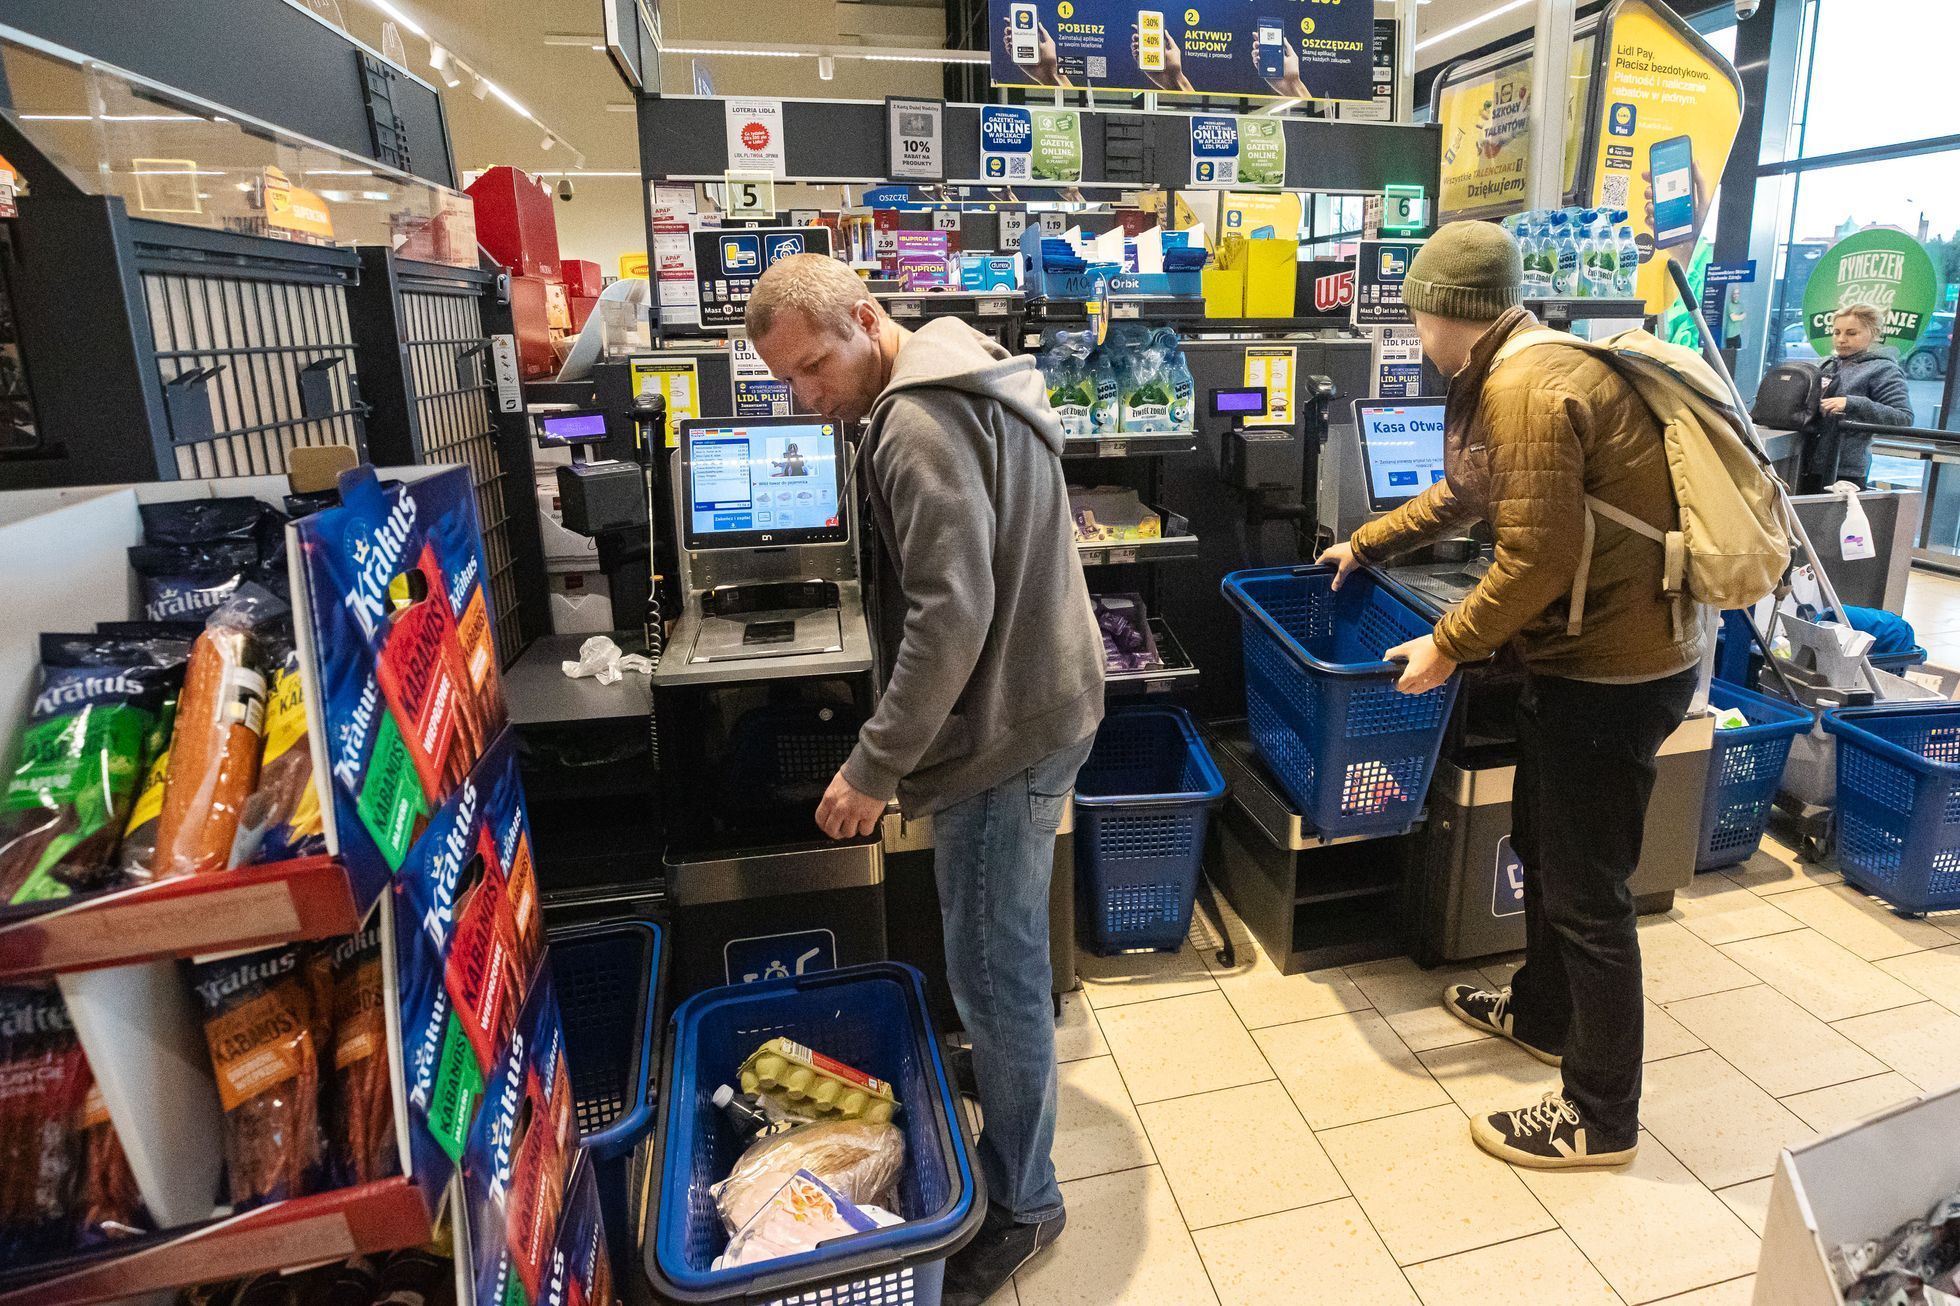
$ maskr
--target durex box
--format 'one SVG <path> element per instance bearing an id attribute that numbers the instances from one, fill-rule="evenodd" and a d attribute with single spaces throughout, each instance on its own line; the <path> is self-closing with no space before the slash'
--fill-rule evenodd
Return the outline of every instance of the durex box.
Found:
<path id="1" fill-rule="evenodd" d="M 964 253 L 960 257 L 960 285 L 962 290 L 976 292 L 1019 289 L 1018 260 L 1011 254 Z"/>

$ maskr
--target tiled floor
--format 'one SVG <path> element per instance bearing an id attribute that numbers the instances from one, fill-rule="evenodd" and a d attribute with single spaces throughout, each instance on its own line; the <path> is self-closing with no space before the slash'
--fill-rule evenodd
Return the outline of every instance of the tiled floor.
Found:
<path id="1" fill-rule="evenodd" d="M 1908 922 L 1769 841 L 1747 865 L 1699 877 L 1668 914 L 1642 920 L 1648 1041 L 1641 1152 L 1626 1170 L 1544 1173 L 1514 1170 L 1481 1154 L 1468 1138 L 1468 1113 L 1526 1104 L 1557 1083 L 1557 1072 L 1459 1023 L 1435 1006 L 1445 983 L 1506 981 L 1516 957 L 1428 972 L 1400 959 L 1283 978 L 1232 920 L 1241 964 L 1222 970 L 1202 924 L 1178 955 L 1083 961 L 1084 989 L 1066 1000 L 1057 1159 L 1071 1216 L 1066 1235 L 989 1306 L 1256 1306 L 1340 1301 L 1385 1306 L 1747 1306 L 1777 1149 L 1960 1078 L 1960 914 Z M 1960 667 L 1960 583 L 1915 574 L 1906 607 L 1937 662 Z"/>

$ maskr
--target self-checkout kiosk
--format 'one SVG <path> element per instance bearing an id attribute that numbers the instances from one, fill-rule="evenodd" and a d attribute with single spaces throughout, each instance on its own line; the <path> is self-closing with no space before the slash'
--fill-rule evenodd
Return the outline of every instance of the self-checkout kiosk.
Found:
<path id="1" fill-rule="evenodd" d="M 676 927 L 675 977 L 680 991 L 878 960 L 886 956 L 882 850 L 879 837 L 830 841 L 814 826 L 813 810 L 871 708 L 873 660 L 860 581 L 850 486 L 855 449 L 837 424 L 812 416 L 696 419 L 679 424 L 671 478 L 681 605 L 652 682 L 660 728 L 662 781 L 670 796 L 665 871 Z"/>

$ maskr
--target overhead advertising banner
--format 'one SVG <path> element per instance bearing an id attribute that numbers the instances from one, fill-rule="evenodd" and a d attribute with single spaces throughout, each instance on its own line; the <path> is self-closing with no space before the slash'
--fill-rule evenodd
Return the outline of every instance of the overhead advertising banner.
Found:
<path id="1" fill-rule="evenodd" d="M 1079 114 L 1072 110 L 1052 110 L 1014 106 L 983 106 L 981 112 L 982 176 L 989 181 L 1058 184 L 1078 183 L 1082 177 L 1082 153 Z"/>
<path id="2" fill-rule="evenodd" d="M 1524 47 L 1490 65 L 1488 61 L 1452 66 L 1438 79 L 1433 107 L 1443 135 L 1438 206 L 1440 223 L 1467 218 L 1495 218 L 1522 210 L 1526 201 L 1529 160 L 1530 48 Z M 1585 109 L 1596 49 L 1595 35 L 1575 36 L 1567 85 L 1563 193 L 1570 196 L 1578 186 L 1578 166 L 1585 135 Z"/>
<path id="3" fill-rule="evenodd" d="M 1741 86 L 1733 69 L 1725 59 L 1673 13 L 1647 0 L 1620 0 L 1604 14 L 1607 34 L 1599 76 L 1599 115 L 1591 135 L 1596 150 L 1588 205 L 1625 212 L 1644 257 L 1635 292 L 1654 313 L 1664 312 L 1675 294 L 1667 268 L 1670 260 L 1692 269 L 1696 247 L 1741 121 Z"/>
<path id="4" fill-rule="evenodd" d="M 887 97 L 887 176 L 908 181 L 942 181 L 945 175 L 943 128 L 945 106 L 942 100 L 911 98 Z"/>
<path id="5" fill-rule="evenodd" d="M 1190 118 L 1191 185 L 1195 187 L 1279 187 L 1284 184 L 1286 161 L 1284 122 L 1275 118 L 1216 115 L 1195 115 Z"/>
<path id="6" fill-rule="evenodd" d="M 1832 351 L 1831 321 L 1840 308 L 1864 303 L 1878 310 L 1885 320 L 1879 344 L 1896 347 L 1902 356 L 1909 353 L 1936 307 L 1940 280 L 1928 250 L 1910 234 L 1893 228 L 1873 228 L 1853 234 L 1834 245 L 1815 263 L 1805 287 L 1803 301 L 1807 334 L 1819 354 L 1828 357 Z"/>
<path id="7" fill-rule="evenodd" d="M 1129 0 L 989 0 L 992 81 L 995 86 L 1060 87 L 1252 97 L 1368 101 L 1373 93 L 1374 0 L 1202 0 L 1182 6 L 1143 7 Z"/>

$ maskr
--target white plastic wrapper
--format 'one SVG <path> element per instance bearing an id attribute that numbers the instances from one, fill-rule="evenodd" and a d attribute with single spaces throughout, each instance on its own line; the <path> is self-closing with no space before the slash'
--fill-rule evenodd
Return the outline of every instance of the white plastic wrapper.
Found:
<path id="1" fill-rule="evenodd" d="M 564 660 L 560 666 L 568 678 L 594 677 L 603 685 L 615 684 L 623 678 L 623 672 L 632 671 L 650 675 L 654 668 L 649 658 L 638 654 L 625 654 L 613 640 L 606 636 L 593 636 L 580 645 L 580 657 L 576 660 Z"/>
<path id="2" fill-rule="evenodd" d="M 805 1171 L 857 1206 L 891 1205 L 889 1196 L 904 1160 L 904 1136 L 895 1125 L 857 1120 L 834 1120 L 815 1123 L 756 1140 L 742 1155 L 727 1178 L 709 1188 L 728 1232 L 733 1236 L 743 1229 L 796 1172 Z"/>
<path id="3" fill-rule="evenodd" d="M 902 1218 L 878 1206 L 854 1204 L 805 1170 L 796 1170 L 731 1238 L 727 1249 L 714 1263 L 714 1269 L 728 1269 L 812 1251 L 825 1242 L 901 1223 Z"/>

